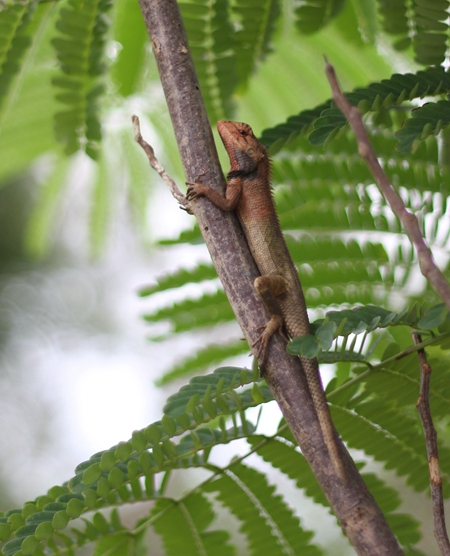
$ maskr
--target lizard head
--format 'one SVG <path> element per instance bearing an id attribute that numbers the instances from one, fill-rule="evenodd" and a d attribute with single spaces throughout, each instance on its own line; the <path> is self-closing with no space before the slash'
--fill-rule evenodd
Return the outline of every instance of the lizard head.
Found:
<path id="1" fill-rule="evenodd" d="M 261 160 L 267 156 L 267 152 L 265 148 L 254 135 L 250 125 L 243 123 L 223 120 L 218 122 L 217 128 L 229 156 L 231 165 L 231 170 L 249 173 L 253 171 Z"/>

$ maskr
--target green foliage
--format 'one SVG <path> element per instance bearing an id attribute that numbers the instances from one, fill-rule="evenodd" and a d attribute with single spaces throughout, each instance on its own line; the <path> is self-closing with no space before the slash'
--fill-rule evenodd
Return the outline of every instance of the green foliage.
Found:
<path id="1" fill-rule="evenodd" d="M 229 15 L 228 2 L 221 0 L 213 3 L 206 0 L 198 2 L 181 2 L 180 6 L 197 72 L 200 80 L 203 85 L 203 95 L 209 112 L 214 121 L 223 118 L 230 109 L 231 97 L 237 83 L 236 64 L 236 56 L 231 47 L 234 39 L 234 34 Z"/>
<path id="2" fill-rule="evenodd" d="M 381 28 L 387 33 L 394 36 L 394 47 L 399 50 L 404 50 L 412 44 L 417 62 L 426 66 L 440 66 L 445 60 L 448 44 L 448 2 L 444 0 L 417 0 L 411 3 L 404 0 L 377 0 L 376 4 L 381 18 Z M 340 12 L 344 5 L 343 0 L 305 0 L 296 10 L 298 28 L 305 33 L 313 33 L 328 25 Z M 362 12 L 358 19 L 364 21 Z"/>
<path id="3" fill-rule="evenodd" d="M 165 373 L 157 382 L 158 385 L 163 385 L 176 379 L 191 374 L 196 373 L 233 356 L 248 352 L 248 345 L 243 341 L 239 341 L 224 342 L 220 344 L 207 345 L 206 347 L 197 351 L 193 357 L 184 358 L 178 365 L 174 365 L 169 372 Z"/>
<path id="4" fill-rule="evenodd" d="M 372 177 L 356 152 L 357 148 L 354 139 L 343 136 L 330 143 L 329 152 L 320 153 L 304 139 L 298 139 L 289 151 L 281 151 L 273 161 L 273 177 L 276 199 L 281 225 L 287 234 L 286 239 L 304 288 L 308 307 L 323 311 L 323 307 L 352 303 L 380 305 L 393 296 L 407 304 L 404 288 L 416 271 L 416 262 L 411 251 L 404 243 L 399 222 L 390 216 L 385 201 L 374 194 Z M 448 169 L 440 164 L 435 139 L 422 143 L 406 165 L 403 157 L 394 150 L 395 140 L 387 131 L 372 135 L 373 146 L 381 154 L 384 168 L 394 184 L 407 186 L 402 195 L 408 208 L 421 212 L 428 219 L 422 230 L 430 244 L 440 248 L 448 239 L 448 230 L 438 216 L 432 220 L 427 216 L 443 214 L 446 210 L 439 197 L 428 192 L 448 194 Z M 172 331 L 184 331 L 218 325 L 234 319 L 223 293 L 219 291 L 172 303 L 168 296 L 168 304 L 144 317 L 151 323 L 169 323 Z M 200 290 L 209 282 L 209 291 L 215 284 L 215 273 L 211 265 L 201 264 L 194 268 L 177 270 L 159 278 L 156 284 L 141 290 L 141 295 L 153 294 L 177 288 L 186 283 L 198 284 Z M 208 362 L 204 355 L 217 356 L 217 347 L 208 345 L 196 356 L 189 355 L 164 376 L 167 380 L 207 368 Z M 310 348 L 314 354 L 324 351 L 319 356 L 330 362 L 337 359 L 353 357 L 358 361 L 362 356 L 356 351 L 351 357 L 347 347 L 333 354 L 314 343 Z M 198 229 L 181 234 L 178 241 L 172 240 L 172 244 L 194 243 L 201 239 Z M 388 236 L 391 249 L 386 249 Z M 432 304 L 436 299 L 430 295 L 429 300 Z M 237 348 L 228 355 L 236 354 Z"/>
<path id="5" fill-rule="evenodd" d="M 406 48 L 410 43 L 410 39 L 408 35 L 409 28 L 411 24 L 409 20 L 409 15 L 408 4 L 403 0 L 379 0 L 379 10 L 381 17 L 382 26 L 385 32 L 392 35 L 398 35 L 402 36 L 395 41 L 394 47 L 400 50 Z"/>
<path id="6" fill-rule="evenodd" d="M 407 308 L 398 314 L 381 307 L 372 306 L 368 305 L 351 310 L 335 311 L 327 312 L 324 319 L 319 319 L 311 324 L 312 334 L 299 337 L 291 341 L 288 346 L 288 351 L 293 354 L 309 357 L 319 357 L 328 362 L 351 359 L 362 361 L 366 359 L 360 355 L 367 335 L 373 331 L 391 326 L 397 326 L 401 325 L 408 326 L 414 329 L 422 329 L 422 333 L 426 333 L 434 328 L 439 327 L 450 321 L 450 315 L 445 305 L 442 303 L 425 310 L 418 311 L 417 305 Z M 352 346 L 353 348 L 358 334 L 363 334 L 363 340 L 357 354 L 346 350 L 347 342 L 350 336 L 354 336 Z M 432 333 L 427 345 L 438 344 L 447 341 L 448 336 L 446 332 L 437 336 Z M 334 356 L 329 352 L 332 347 L 332 341 L 339 337 L 344 337 L 344 342 L 339 349 L 336 343 Z"/>
<path id="7" fill-rule="evenodd" d="M 299 7 L 296 8 L 297 26 L 302 33 L 313 33 L 325 26 L 340 13 L 344 6 L 345 2 L 344 0 L 315 0 L 308 2 L 302 2 Z"/>
<path id="8" fill-rule="evenodd" d="M 276 24 L 281 12 L 281 2 L 278 0 L 238 0 L 233 4 L 232 12 L 240 26 L 236 34 L 236 55 L 238 66 L 238 73 L 241 83 L 241 88 L 247 84 L 252 74 L 255 70 L 259 62 L 263 60 L 272 50 L 272 40 Z"/>
<path id="9" fill-rule="evenodd" d="M 359 88 L 350 93 L 346 94 L 347 99 L 363 113 L 373 112 L 376 116 L 387 110 L 392 110 L 411 100 L 431 96 L 442 95 L 450 91 L 450 79 L 448 73 L 442 70 L 419 71 L 415 74 L 394 74 L 388 79 L 384 79 L 365 88 Z M 309 133 L 309 139 L 312 145 L 322 145 L 336 136 L 337 132 L 345 127 L 347 123 L 341 112 L 330 101 L 311 110 L 306 110 L 295 116 L 291 116 L 286 122 L 263 132 L 261 141 L 272 150 L 277 150 L 287 143 L 291 142 L 296 136 Z M 412 123 L 399 133 L 400 140 L 399 151 L 404 153 L 409 151 L 415 139 L 425 139 L 431 133 L 437 133 L 448 124 L 448 117 L 446 112 L 442 113 L 447 101 L 440 101 L 445 103 L 434 110 L 432 104 L 429 109 L 423 108 L 417 112 L 415 117 L 419 119 Z M 415 133 L 409 143 L 406 139 L 406 135 L 411 138 L 413 128 Z"/>
<path id="10" fill-rule="evenodd" d="M 101 138 L 101 129 L 99 117 L 99 104 L 105 88 L 98 79 L 106 70 L 102 57 L 108 26 L 106 13 L 112 4 L 112 0 L 88 0 L 82 3 L 69 0 L 67 7 L 62 8 L 56 26 L 61 35 L 55 38 L 53 42 L 63 75 L 55 78 L 52 82 L 59 91 L 56 95 L 57 100 L 66 105 L 65 110 L 55 114 L 56 136 L 63 145 L 67 154 L 75 153 L 85 142 L 86 153 L 94 159 L 98 158 L 99 142 Z"/>
<path id="11" fill-rule="evenodd" d="M 292 511 L 279 495 L 274 495 L 275 488 L 269 484 L 264 474 L 237 462 L 227 473 L 221 474 L 218 478 L 207 485 L 206 491 L 217 493 L 217 497 L 223 505 L 229 509 L 241 522 L 241 531 L 246 534 L 249 545 L 249 553 L 253 555 L 260 554 L 262 550 L 266 554 L 307 554 L 313 556 L 322 554 L 315 546 L 309 543 L 312 534 L 302 530 L 297 517 L 293 515 Z"/>
<path id="12" fill-rule="evenodd" d="M 277 493 L 263 473 L 242 462 L 254 452 L 288 478 L 311 499 L 324 506 L 329 505 L 284 423 L 273 437 L 256 434 L 254 425 L 245 418 L 245 409 L 273 399 L 256 371 L 236 368 L 222 368 L 207 376 L 195 378 L 169 399 L 161 420 L 133 433 L 132 438 L 97 454 L 77 466 L 74 477 L 66 484 L 54 487 L 45 494 L 0 518 L 0 532 L 4 541 L 3 552 L 6 556 L 21 554 L 63 553 L 88 544 L 95 544 L 94 554 L 140 552 L 145 549 L 145 533 L 151 526 L 161 537 L 167 554 L 217 554 L 235 554 L 228 532 L 210 528 L 220 508 L 204 495 L 214 493 L 218 502 L 237 519 L 251 555 L 260 553 L 263 546 L 266 554 L 323 554 L 311 541 L 313 532 L 305 530 L 283 497 Z M 351 447 L 360 449 L 401 476 L 417 491 L 428 489 L 427 464 L 418 419 L 408 409 L 417 397 L 419 377 L 418 366 L 387 359 L 380 365 L 381 381 L 375 373 L 360 381 L 361 374 L 329 394 L 333 417 L 346 443 Z M 396 513 L 401 501 L 397 492 L 372 474 L 365 474 L 365 479 L 403 545 L 412 546 L 421 539 L 417 521 L 409 515 Z M 154 478 L 173 469 L 202 468 L 205 474 L 197 484 L 176 500 L 164 497 L 165 479 L 158 490 Z M 216 446 L 246 438 L 251 448 L 240 458 L 218 466 L 207 463 L 211 452 Z M 147 516 L 132 526 L 123 525 L 116 508 L 108 516 L 99 510 L 145 500 L 155 502 Z M 434 384 L 432 394 L 442 401 L 436 412 L 437 417 L 445 416 L 450 399 L 449 384 Z M 367 321 L 381 310 L 370 308 L 358 312 L 360 319 Z M 438 311 L 429 309 L 430 322 L 445 324 L 444 316 L 437 317 Z M 69 526 L 70 522 L 83 516 L 83 525 Z M 442 475 L 444 484 L 450 483 L 450 477 L 444 469 Z M 232 426 L 227 428 L 224 416 L 231 418 Z M 390 383 L 389 390 L 384 387 L 388 378 Z"/>
<path id="13" fill-rule="evenodd" d="M 111 165 L 110 156 L 105 162 L 100 155 L 102 136 L 101 129 L 109 107 L 113 108 L 126 97 L 142 90 L 148 57 L 145 52 L 147 37 L 137 4 L 128 0 L 120 0 L 114 4 L 113 25 L 109 25 L 110 0 L 92 0 L 82 3 L 66 0 L 60 3 L 8 3 L 0 13 L 2 36 L 0 43 L 0 61 L 5 84 L 13 82 L 17 89 L 13 95 L 10 87 L 0 88 L 0 101 L 12 105 L 18 103 L 18 114 L 24 110 L 17 74 L 21 72 L 27 84 L 29 69 L 35 67 L 34 57 L 37 53 L 42 65 L 39 69 L 40 87 L 45 78 L 46 89 L 38 96 L 39 87 L 29 85 L 42 110 L 33 107 L 34 129 L 40 129 L 39 140 L 29 140 L 21 134 L 12 150 L 15 158 L 28 160 L 27 150 L 36 154 L 52 147 L 46 126 L 53 117 L 55 124 L 56 138 L 68 154 L 83 148 L 92 158 Z M 257 70 L 280 42 L 277 32 L 285 20 L 296 24 L 302 33 L 310 33 L 326 25 L 335 25 L 338 32 L 362 44 L 359 28 L 365 40 L 377 33 L 372 5 L 354 6 L 348 3 L 343 10 L 343 2 L 304 2 L 291 13 L 287 6 L 276 0 L 238 0 L 234 2 L 223 0 L 194 2 L 186 0 L 180 3 L 199 77 L 211 121 L 232 116 L 239 94 L 248 89 Z M 360 90 L 359 105 L 368 104 L 380 118 L 383 111 L 376 105 L 391 106 L 393 95 L 399 103 L 400 87 L 409 99 L 435 92 L 422 90 L 427 78 L 419 72 L 412 83 L 402 83 L 403 75 L 397 85 L 393 77 Z M 112 201 L 104 193 L 109 186 L 107 172 L 101 172 L 94 193 L 91 235 L 94 253 L 98 253 L 103 244 L 109 228 L 108 224 Z M 281 135 L 277 126 L 274 138 L 263 133 L 263 140 L 280 145 L 319 117 L 322 110 L 315 109 L 295 117 Z M 130 174 L 131 197 L 136 206 L 144 207 L 142 183 L 145 177 L 133 175 L 135 163 L 124 161 L 124 174 Z M 319 142 L 324 141 L 335 124 L 340 127 L 342 122 L 331 113 L 322 115 L 313 134 Z M 418 139 L 430 133 L 437 133 L 446 122 L 430 121 L 428 115 L 420 129 L 414 128 Z M 109 66 L 106 61 L 107 42 L 110 38 L 118 53 Z M 59 75 L 44 75 L 58 58 L 60 67 Z M 424 8 L 427 13 L 421 19 L 434 20 L 438 17 L 433 10 Z M 8 152 L 4 163 L 17 168 L 18 160 L 14 162 Z M 6 126 L 9 144 L 17 131 Z M 48 20 L 38 27 L 43 10 L 47 10 Z M 40 211 L 41 218 L 50 219 L 53 211 Z M 54 106 L 49 100 L 50 86 L 57 101 Z M 52 58 L 48 55 L 49 43 L 53 45 Z M 373 97 L 378 85 L 381 89 L 379 97 Z M 106 72 L 111 68 L 111 81 L 107 81 Z M 28 98 L 23 100 L 24 105 L 32 107 Z M 0 130 L 0 149 L 4 147 Z M 32 19 L 36 5 L 38 16 Z M 334 124 L 327 124 L 330 114 Z M 52 15 L 52 11 L 58 13 L 57 20 Z M 150 76 L 154 71 L 154 66 L 150 65 Z M 414 145 L 417 141 L 409 134 Z"/>
<path id="14" fill-rule="evenodd" d="M 436 103 L 427 103 L 420 108 L 412 112 L 412 117 L 407 120 L 403 128 L 398 132 L 397 136 L 399 140 L 398 150 L 402 153 L 409 152 L 413 147 L 415 142 L 426 139 L 431 134 L 437 135 L 441 130 L 449 125 L 450 121 L 450 102 L 447 100 L 442 100 Z"/>
<path id="15" fill-rule="evenodd" d="M 349 92 L 346 97 L 364 113 L 373 145 L 392 183 L 399 189 L 408 209 L 418 213 L 427 243 L 446 252 L 450 232 L 444 218 L 449 190 L 449 167 L 443 163 L 440 132 L 450 124 L 448 101 L 443 97 L 450 92 L 449 75 L 440 66 L 448 49 L 447 1 L 346 3 L 339 0 L 307 0 L 295 6 L 275 0 L 184 0 L 180 5 L 210 119 L 231 118 L 243 95 L 248 94 L 247 106 L 264 113 L 270 125 L 261 138 L 274 154 L 273 179 L 280 220 L 303 283 L 309 307 L 316 312 L 311 335 L 291 341 L 289 350 L 336 365 L 336 376 L 327 387 L 333 417 L 345 443 L 399 477 L 417 493 L 428 489 L 428 468 L 419 421 L 413 410 L 421 382 L 415 351 L 425 347 L 434 372 L 430 394 L 437 427 L 444 428 L 450 401 L 448 366 L 450 339 L 448 313 L 430 290 L 408 289 L 416 281 L 417 261 L 404 240 L 400 226 L 374 188 L 372 177 L 357 154 L 357 147 L 340 112 L 320 94 L 319 68 L 313 64 L 287 92 L 284 78 L 269 76 L 270 90 L 258 89 L 257 72 L 264 73 L 272 52 L 301 51 L 296 63 L 314 48 L 329 54 Z M 221 366 L 214 373 L 194 378 L 168 399 L 161 420 L 133 433 L 129 440 L 97 453 L 77 467 L 71 480 L 0 518 L 0 536 L 5 556 L 73 554 L 87 544 L 95 556 L 148 554 L 146 534 L 150 528 L 160 536 L 166 554 L 236 554 L 236 541 L 216 525 L 219 515 L 236 521 L 249 554 L 323 554 L 297 513 L 249 458 L 258 456 L 292 484 L 295 491 L 328 510 L 328 504 L 284 422 L 272 437 L 262 434 L 251 418 L 253 410 L 274 399 L 257 370 Z M 57 139 L 67 155 L 83 149 L 97 164 L 90 218 L 93 252 L 100 254 L 107 234 L 112 195 L 110 183 L 118 167 L 131 182 L 129 192 L 144 222 L 147 177 L 141 178 L 130 130 L 122 131 L 118 143 L 128 154 L 121 158 L 114 153 L 111 125 L 113 111 L 130 113 L 129 99 L 147 100 L 144 109 L 155 128 L 166 129 L 148 55 L 148 37 L 136 2 L 103 0 L 40 2 L 30 1 L 0 4 L 0 29 L 0 176 L 23 169 L 38 155 L 55 148 L 47 124 L 54 118 Z M 171 300 L 145 316 L 148 323 L 170 322 L 172 333 L 203 331 L 235 320 L 211 265 L 203 264 L 173 271 L 140 291 L 141 296 L 168 293 L 190 282 L 199 289 L 196 298 Z M 32 254 L 45 254 L 51 224 L 70 164 L 58 152 L 30 221 L 27 244 Z M 414 516 L 397 513 L 403 497 L 379 476 L 368 472 L 363 476 L 403 546 L 412 554 L 421 554 L 414 546 L 422 536 Z M 374 8 L 381 14 L 381 26 L 399 50 L 412 45 L 417 62 L 430 67 L 415 73 L 391 74 L 369 68 L 371 84 L 360 69 L 376 56 L 364 42 L 380 39 Z M 177 364 L 160 379 L 161 383 L 202 371 L 249 350 L 237 335 L 227 343 L 206 345 Z M 174 498 L 165 495 L 173 474 L 201 473 L 195 484 Z M 124 525 L 120 517 L 123 505 L 150 501 L 151 507 L 137 523 Z M 165 246 L 202 243 L 196 226 L 175 239 L 160 241 Z M 237 459 L 220 455 L 220 466 L 211 457 L 226 444 L 241 448 L 244 439 L 248 445 Z M 357 46 L 342 53 L 351 63 L 340 60 L 335 35 Z M 276 99 L 293 96 L 294 108 L 277 112 Z M 447 465 L 440 470 L 446 493 L 450 484 Z M 421 344 L 414 345 L 409 334 L 413 328 L 421 332 Z M 440 447 L 441 460 L 450 460 L 447 445 Z M 307 39 L 285 33 L 293 26 Z M 313 95 L 314 103 L 300 104 L 306 94 Z M 416 108 L 416 103 L 425 96 L 434 100 Z M 20 123 L 22 114 L 31 121 L 28 128 Z"/>
<path id="16" fill-rule="evenodd" d="M 20 69 L 20 64 L 25 53 L 32 43 L 31 39 L 27 32 L 38 4 L 38 0 L 31 0 L 23 2 L 10 4 L 5 6 L 0 12 L 0 106 L 6 95 L 11 82 L 13 78 Z"/>
<path id="17" fill-rule="evenodd" d="M 211 523 L 215 516 L 211 505 L 205 496 L 200 493 L 192 493 L 180 502 L 170 500 L 165 498 L 158 500 L 150 515 L 155 518 L 155 530 L 162 537 L 167 556 L 175 556 L 182 554 L 195 556 L 198 554 L 226 556 L 231 556 L 235 554 L 235 547 L 228 542 L 229 534 L 225 531 L 204 531 Z"/>
<path id="18" fill-rule="evenodd" d="M 416 62 L 427 65 L 439 65 L 445 60 L 448 31 L 448 19 L 446 13 L 449 4 L 445 1 L 434 0 L 430 1 L 418 0 L 411 5 L 403 0 L 386 1 L 380 0 L 380 12 L 382 16 L 382 25 L 384 30 L 391 35 L 396 35 L 395 47 L 400 50 L 405 49 L 412 43 L 414 49 Z"/>

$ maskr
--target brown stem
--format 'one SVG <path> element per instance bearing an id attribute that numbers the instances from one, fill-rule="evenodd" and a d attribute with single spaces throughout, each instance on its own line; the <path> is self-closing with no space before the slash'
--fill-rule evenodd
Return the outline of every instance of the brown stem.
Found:
<path id="1" fill-rule="evenodd" d="M 189 202 L 180 190 L 174 181 L 167 173 L 164 168 L 159 162 L 156 157 L 153 148 L 143 139 L 140 128 L 139 118 L 135 115 L 132 116 L 132 121 L 134 129 L 135 139 L 142 148 L 146 154 L 150 164 L 153 169 L 158 172 L 158 173 L 169 188 L 175 199 L 184 207 L 188 206 Z"/>
<path id="2" fill-rule="evenodd" d="M 365 161 L 380 191 L 384 196 L 394 213 L 401 222 L 406 234 L 416 249 L 421 271 L 450 310 L 450 286 L 437 266 L 433 258 L 432 253 L 423 236 L 416 216 L 406 209 L 405 205 L 393 188 L 381 166 L 370 141 L 359 110 L 351 105 L 340 89 L 333 66 L 326 60 L 326 72 L 332 91 L 333 101 L 347 118 L 356 138 L 358 145 L 358 152 Z"/>
<path id="3" fill-rule="evenodd" d="M 443 556 L 450 556 L 450 545 L 446 528 L 443 497 L 442 484 L 439 467 L 437 436 L 433 423 L 429 401 L 429 392 L 432 369 L 427 360 L 424 348 L 418 350 L 418 357 L 420 365 L 421 376 L 420 381 L 420 391 L 418 401 L 416 405 L 421 419 L 424 432 L 429 465 L 430 483 L 432 502 L 435 536 L 441 552 Z M 412 333 L 413 340 L 416 345 L 421 343 L 422 339 L 419 334 Z"/>
<path id="4" fill-rule="evenodd" d="M 279 404 L 285 418 L 328 499 L 347 536 L 359 555 L 392 556 L 403 554 L 383 515 L 365 485 L 347 451 L 343 447 L 341 455 L 347 471 L 348 483 L 343 484 L 337 475 L 328 453 L 299 359 L 287 354 L 284 341 L 279 334 L 272 339 L 267 358 L 265 378 Z M 139 0 L 151 40 L 188 183 L 200 178 L 202 182 L 222 192 L 225 185 L 184 29 L 176 0 Z M 224 213 L 204 197 L 194 203 L 193 209 L 217 272 L 249 345 L 254 344 L 259 334 L 258 330 L 266 324 L 268 316 L 252 284 L 258 273 L 234 213 Z"/>

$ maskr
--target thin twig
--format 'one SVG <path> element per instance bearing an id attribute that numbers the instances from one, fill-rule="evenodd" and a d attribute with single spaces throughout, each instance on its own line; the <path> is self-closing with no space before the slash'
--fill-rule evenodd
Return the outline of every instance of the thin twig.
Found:
<path id="1" fill-rule="evenodd" d="M 440 475 L 439 466 L 437 438 L 437 434 L 433 424 L 429 401 L 429 395 L 430 381 L 432 369 L 427 361 L 426 354 L 424 349 L 419 349 L 418 354 L 421 374 L 420 385 L 420 391 L 418 401 L 416 405 L 421 419 L 424 432 L 429 466 L 430 482 L 432 501 L 434 524 L 434 533 L 441 552 L 443 556 L 450 556 L 450 545 L 446 529 L 442 488 L 442 480 Z M 420 335 L 413 332 L 413 340 L 416 345 L 421 343 L 422 340 Z"/>
<path id="2" fill-rule="evenodd" d="M 359 110 L 351 105 L 341 91 L 333 66 L 326 59 L 326 74 L 332 90 L 332 99 L 348 120 L 354 132 L 358 145 L 358 152 L 365 161 L 380 191 L 384 196 L 393 212 L 401 222 L 408 237 L 416 249 L 421 271 L 450 310 L 450 286 L 437 266 L 433 258 L 432 253 L 423 236 L 416 216 L 406 209 L 405 205 L 393 188 L 387 176 L 381 166 L 371 144 Z"/>
<path id="3" fill-rule="evenodd" d="M 159 162 L 156 157 L 153 148 L 143 139 L 140 128 L 139 118 L 133 114 L 132 119 L 134 129 L 135 139 L 144 150 L 148 158 L 151 167 L 156 170 L 161 177 L 168 186 L 173 196 L 179 203 L 183 207 L 188 207 L 189 202 L 182 192 L 179 189 L 175 182 L 167 173 L 164 168 Z"/>

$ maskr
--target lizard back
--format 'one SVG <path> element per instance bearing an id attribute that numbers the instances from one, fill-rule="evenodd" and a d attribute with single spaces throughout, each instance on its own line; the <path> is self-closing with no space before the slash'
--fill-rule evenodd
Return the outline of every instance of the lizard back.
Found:
<path id="1" fill-rule="evenodd" d="M 310 332 L 309 321 L 305 317 L 306 306 L 297 270 L 293 262 L 280 226 L 273 198 L 272 189 L 270 185 L 270 162 L 267 155 L 251 174 L 247 175 L 243 184 L 241 196 L 236 212 L 247 240 L 250 250 L 259 270 L 262 275 L 282 275 L 289 285 L 287 292 L 277 297 L 280 305 L 288 334 L 292 337 L 303 335 Z"/>

